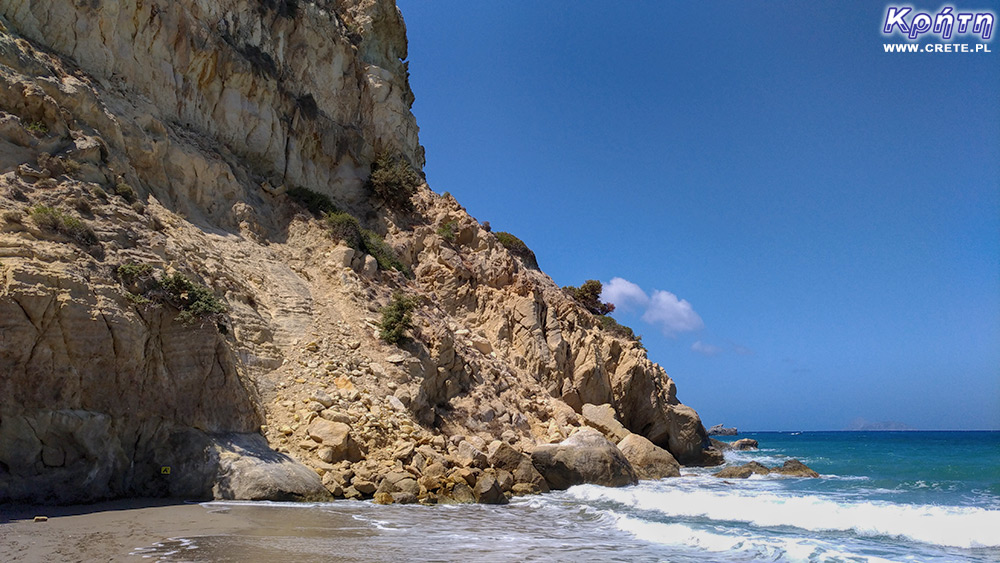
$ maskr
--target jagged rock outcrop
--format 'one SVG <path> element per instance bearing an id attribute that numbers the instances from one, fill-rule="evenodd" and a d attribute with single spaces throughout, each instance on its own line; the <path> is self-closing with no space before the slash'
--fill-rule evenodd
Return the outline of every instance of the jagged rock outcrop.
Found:
<path id="1" fill-rule="evenodd" d="M 379 497 L 384 502 L 487 500 L 548 489 L 526 454 L 539 444 L 558 442 L 580 429 L 583 404 L 606 405 L 621 424 L 690 465 L 720 462 L 695 411 L 679 403 L 673 382 L 639 344 L 611 335 L 541 272 L 525 267 L 450 196 L 439 196 L 420 184 L 406 211 L 373 200 L 366 183 L 377 154 L 385 151 L 418 169 L 424 164 L 407 81 L 405 25 L 392 0 L 288 2 L 178 0 L 166 3 L 60 2 L 53 0 L 12 0 L 0 4 L 0 500 L 79 502 L 127 495 L 291 499 Z M 325 195 L 399 259 L 399 272 L 384 265 L 371 249 L 348 248 L 332 238 L 319 219 L 287 195 L 295 187 Z M 378 313 L 396 291 L 418 298 L 414 327 L 398 348 L 378 339 Z"/>
<path id="2" fill-rule="evenodd" d="M 707 432 L 710 436 L 714 435 L 718 435 L 729 436 L 738 434 L 738 429 L 735 427 L 728 428 L 720 423 L 709 428 Z"/>

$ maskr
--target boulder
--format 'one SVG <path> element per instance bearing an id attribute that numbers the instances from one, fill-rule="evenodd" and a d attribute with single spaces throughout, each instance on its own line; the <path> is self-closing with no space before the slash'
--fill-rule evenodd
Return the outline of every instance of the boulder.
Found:
<path id="1" fill-rule="evenodd" d="M 728 467 L 712 475 L 721 478 L 739 478 L 744 479 L 749 477 L 754 474 L 765 475 L 770 474 L 770 469 L 757 462 L 753 461 L 741 466 Z"/>
<path id="2" fill-rule="evenodd" d="M 726 442 L 712 438 L 709 439 L 709 440 L 712 447 L 720 451 L 728 451 L 734 449 L 731 443 Z"/>
<path id="3" fill-rule="evenodd" d="M 680 476 L 679 464 L 669 452 L 655 445 L 647 439 L 637 434 L 629 434 L 618 444 L 618 448 L 633 467 L 639 479 L 658 479 L 666 477 L 676 477 Z"/>
<path id="4" fill-rule="evenodd" d="M 732 443 L 731 447 L 736 450 L 753 450 L 758 449 L 759 445 L 757 441 L 753 439 L 747 438 L 737 440 Z"/>
<path id="5" fill-rule="evenodd" d="M 288 501 L 326 501 L 331 499 L 331 495 L 316 472 L 285 455 L 271 450 L 263 437 L 257 434 L 231 434 L 214 438 L 214 449 L 218 459 L 218 474 L 212 490 L 213 496 L 218 499 Z"/>
<path id="6" fill-rule="evenodd" d="M 584 428 L 572 436 L 557 444 L 549 444 L 536 447 L 531 453 L 532 463 L 545 480 L 551 489 L 561 490 L 575 485 L 587 483 L 615 487 L 636 484 L 638 479 L 634 469 L 621 451 L 598 431 L 590 428 Z"/>
<path id="7" fill-rule="evenodd" d="M 624 427 L 618 420 L 614 408 L 609 404 L 595 405 L 588 403 L 582 406 L 581 414 L 586 424 L 600 431 L 610 440 L 615 443 L 619 442 L 630 434 L 629 430 Z"/>
<path id="8" fill-rule="evenodd" d="M 470 467 L 484 468 L 488 466 L 488 461 L 486 455 L 469 440 L 464 440 L 459 444 L 457 458 L 458 462 L 462 465 Z"/>
<path id="9" fill-rule="evenodd" d="M 656 440 L 651 440 L 665 448 L 683 465 L 696 466 L 705 466 L 720 465 L 725 461 L 721 452 L 711 447 L 708 436 L 696 412 L 688 406 L 681 404 L 669 406 L 668 418 L 669 424 L 669 431 L 666 446 Z"/>
<path id="10" fill-rule="evenodd" d="M 473 489 L 473 492 L 478 503 L 485 504 L 506 504 L 508 501 L 502 490 L 500 485 L 495 476 L 490 473 L 485 473 L 479 477 Z"/>
<path id="11" fill-rule="evenodd" d="M 799 461 L 794 459 L 788 460 L 780 467 L 772 468 L 772 471 L 783 475 L 801 477 L 818 478 L 819 474 L 815 471 Z"/>
<path id="12" fill-rule="evenodd" d="M 723 424 L 718 424 L 711 427 L 707 430 L 708 435 L 724 435 L 722 436 L 737 435 L 739 430 L 735 427 L 729 428 L 724 427 Z"/>
<path id="13" fill-rule="evenodd" d="M 738 467 L 728 467 L 714 474 L 714 476 L 722 478 L 747 478 L 753 474 L 766 475 L 774 473 L 795 477 L 819 478 L 819 474 L 801 462 L 795 459 L 786 461 L 782 466 L 769 468 L 764 466 L 757 462 L 753 461 Z"/>
<path id="14" fill-rule="evenodd" d="M 456 483 L 452 489 L 450 497 L 453 502 L 464 503 L 475 503 L 476 499 L 475 495 L 471 487 L 464 483 Z"/>
<path id="15" fill-rule="evenodd" d="M 350 428 L 347 424 L 331 421 L 317 416 L 308 426 L 307 433 L 313 440 L 321 444 L 324 450 L 329 447 L 329 451 L 323 451 L 323 462 L 334 463 L 344 460 L 355 462 L 362 459 L 360 448 L 350 435 Z"/>

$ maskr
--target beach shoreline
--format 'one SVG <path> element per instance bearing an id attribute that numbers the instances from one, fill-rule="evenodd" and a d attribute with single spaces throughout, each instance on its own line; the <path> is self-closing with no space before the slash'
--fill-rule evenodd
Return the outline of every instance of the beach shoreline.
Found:
<path id="1" fill-rule="evenodd" d="M 0 505 L 0 560 L 8 562 L 59 561 L 124 561 L 141 559 L 141 555 L 131 555 L 136 549 L 149 546 L 169 538 L 209 534 L 225 534 L 249 527 L 250 523 L 238 515 L 224 510 L 213 510 L 201 504 L 168 499 L 124 499 L 85 505 L 53 506 L 39 505 Z M 35 516 L 46 517 L 46 521 L 35 521 Z"/>

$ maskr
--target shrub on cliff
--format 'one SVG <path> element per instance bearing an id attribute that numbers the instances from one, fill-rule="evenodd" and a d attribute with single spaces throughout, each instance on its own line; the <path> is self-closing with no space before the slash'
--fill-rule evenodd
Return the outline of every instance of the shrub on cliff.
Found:
<path id="1" fill-rule="evenodd" d="M 458 229 L 458 222 L 453 220 L 446 223 L 437 229 L 437 234 L 445 240 L 449 242 L 454 242 Z"/>
<path id="2" fill-rule="evenodd" d="M 30 215 L 35 224 L 43 229 L 57 232 L 85 246 L 91 246 L 98 243 L 98 239 L 94 231 L 83 221 L 75 217 L 68 215 L 57 209 L 43 205 L 37 205 L 30 209 Z"/>
<path id="3" fill-rule="evenodd" d="M 375 201 L 395 210 L 404 211 L 412 211 L 413 207 L 411 198 L 422 181 L 419 175 L 401 156 L 391 156 L 383 151 L 372 165 L 372 170 L 368 182 L 369 188 Z"/>
<path id="4" fill-rule="evenodd" d="M 399 259 L 394 249 L 385 242 L 382 236 L 375 232 L 370 230 L 365 229 L 361 231 L 362 238 L 363 250 L 374 257 L 378 263 L 379 267 L 384 270 L 394 269 L 402 273 L 409 278 L 413 277 L 412 272 Z"/>
<path id="5" fill-rule="evenodd" d="M 153 292 L 163 301 L 168 303 L 180 311 L 176 319 L 187 325 L 197 319 L 204 320 L 217 320 L 227 309 L 224 303 L 216 297 L 210 289 L 192 281 L 182 274 L 176 273 L 159 279 Z"/>
<path id="6" fill-rule="evenodd" d="M 287 190 L 286 193 L 289 197 L 304 207 L 314 215 L 320 215 L 339 212 L 339 210 L 329 197 L 324 194 L 319 193 L 304 187 L 299 186 Z"/>
<path id="7" fill-rule="evenodd" d="M 153 273 L 153 268 L 148 264 L 125 263 L 118 266 L 115 272 L 120 282 L 126 290 L 126 298 L 138 305 L 147 305 L 157 303 L 165 303 L 180 311 L 176 318 L 180 323 L 189 324 L 196 320 L 219 321 L 228 308 L 208 287 L 201 285 L 178 273 L 157 278 Z"/>
<path id="8" fill-rule="evenodd" d="M 624 338 L 642 344 L 642 336 L 636 335 L 630 327 L 620 324 L 612 317 L 605 315 L 595 315 L 602 329 L 618 337 Z"/>
<path id="9" fill-rule="evenodd" d="M 346 212 L 337 211 L 327 213 L 324 218 L 324 224 L 333 239 L 339 241 L 343 241 L 350 247 L 354 249 L 363 251 L 362 242 L 362 230 L 358 219 Z"/>
<path id="10" fill-rule="evenodd" d="M 379 328 L 379 334 L 381 339 L 388 343 L 397 344 L 403 339 L 406 331 L 412 328 L 412 314 L 417 305 L 416 299 L 398 292 L 393 295 L 391 302 L 382 311 L 382 316 Z"/>
<path id="11" fill-rule="evenodd" d="M 533 251 L 520 239 L 511 233 L 501 231 L 495 233 L 498 242 L 508 250 L 513 255 L 519 259 L 525 267 L 536 270 L 540 269 Z"/>
<path id="12" fill-rule="evenodd" d="M 614 311 L 615 308 L 613 304 L 600 302 L 600 297 L 602 290 L 602 285 L 600 281 L 594 280 L 588 280 L 580 287 L 567 286 L 562 289 L 594 315 L 606 315 Z"/>

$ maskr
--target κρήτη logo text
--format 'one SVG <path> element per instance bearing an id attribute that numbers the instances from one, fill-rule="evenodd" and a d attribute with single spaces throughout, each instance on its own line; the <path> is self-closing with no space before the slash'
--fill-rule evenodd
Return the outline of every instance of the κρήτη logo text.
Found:
<path id="1" fill-rule="evenodd" d="M 977 35 L 986 42 L 992 37 L 996 15 L 991 11 L 958 11 L 952 6 L 944 6 L 937 13 L 929 12 L 918 12 L 911 6 L 889 5 L 886 10 L 882 33 L 886 35 L 902 34 L 911 41 L 919 39 L 922 35 L 929 34 L 946 41 L 960 35 Z"/>

